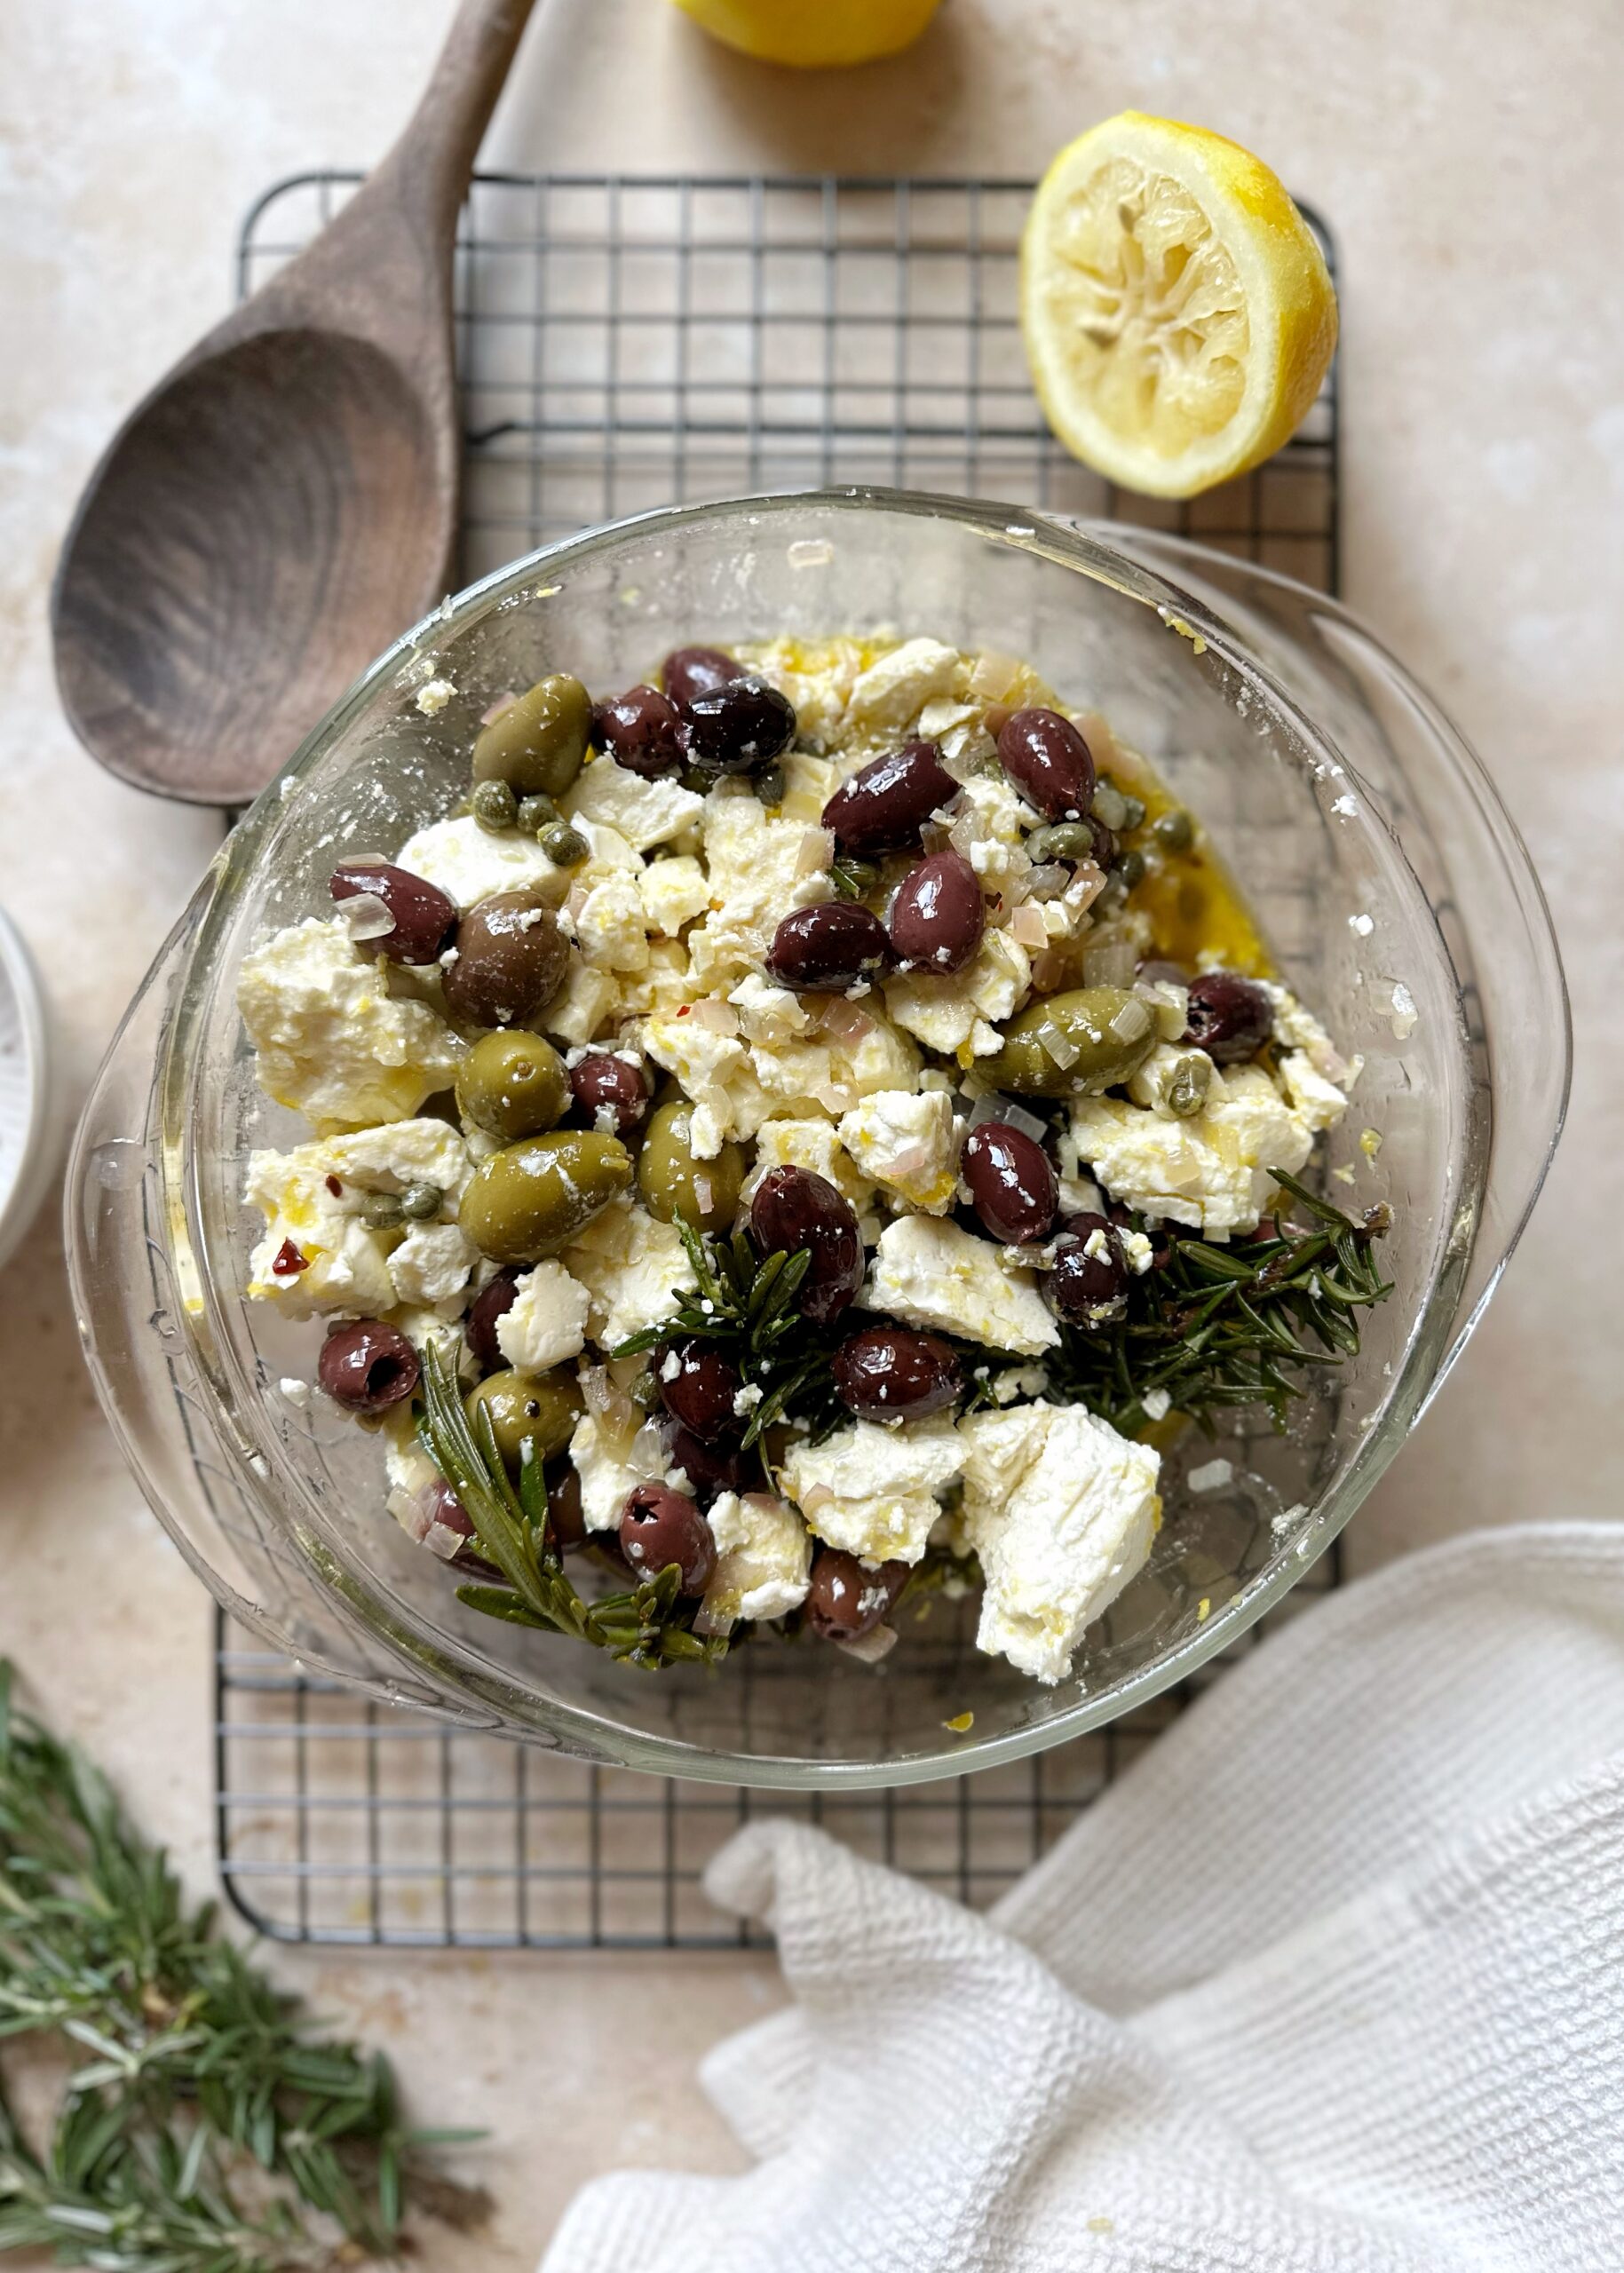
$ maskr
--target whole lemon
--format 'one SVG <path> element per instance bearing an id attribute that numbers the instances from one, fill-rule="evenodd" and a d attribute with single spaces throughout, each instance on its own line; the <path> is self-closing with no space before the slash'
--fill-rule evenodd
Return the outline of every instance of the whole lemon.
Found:
<path id="1" fill-rule="evenodd" d="M 941 0 L 675 0 L 677 4 L 721 42 L 753 58 L 803 68 L 833 67 L 860 64 L 899 52 L 920 37 Z"/>

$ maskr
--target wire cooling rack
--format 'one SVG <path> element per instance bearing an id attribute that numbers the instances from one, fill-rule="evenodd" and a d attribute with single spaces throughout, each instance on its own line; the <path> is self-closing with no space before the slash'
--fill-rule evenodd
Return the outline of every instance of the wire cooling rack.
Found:
<path id="1" fill-rule="evenodd" d="M 1017 318 L 1015 268 L 1029 181 L 479 176 L 458 233 L 456 300 L 465 444 L 462 579 L 469 582 L 540 543 L 648 506 L 806 484 L 875 483 L 967 495 L 1174 531 L 1335 592 L 1339 566 L 1336 372 L 1297 437 L 1268 465 L 1191 503 L 1164 503 L 1119 492 L 1067 457 L 1047 432 L 1027 381 Z M 477 1947 L 728 1949 L 746 1941 L 705 1903 L 699 1875 L 725 1837 L 755 1813 L 797 1816 L 973 1905 L 994 1900 L 1182 1708 L 1183 1691 L 1062 1748 L 953 1782 L 852 1796 L 769 1797 L 590 1767 L 389 1707 L 305 1675 L 221 1618 L 216 1660 L 217 1828 L 222 1881 L 234 1905 L 263 1933 L 297 1942 Z M 254 290 L 337 211 L 360 176 L 327 170 L 278 184 L 249 213 L 238 250 L 239 290 Z M 1291 1598 L 1335 1584 L 1340 1564 L 1333 1549 Z"/>

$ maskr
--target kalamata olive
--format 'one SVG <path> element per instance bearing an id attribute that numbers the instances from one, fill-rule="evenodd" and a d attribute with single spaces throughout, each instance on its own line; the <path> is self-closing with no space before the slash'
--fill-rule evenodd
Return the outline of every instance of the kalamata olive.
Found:
<path id="1" fill-rule="evenodd" d="M 354 1414 L 381 1413 L 412 1395 L 418 1383 L 420 1368 L 417 1355 L 410 1342 L 394 1327 L 373 1319 L 338 1323 L 330 1328 L 319 1355 L 317 1372 L 321 1387 L 338 1404 Z"/>
<path id="2" fill-rule="evenodd" d="M 488 1371 L 507 1366 L 496 1333 L 500 1321 L 512 1306 L 517 1295 L 517 1271 L 509 1267 L 489 1281 L 474 1298 L 463 1319 L 463 1333 L 467 1346 L 482 1370 Z"/>
<path id="3" fill-rule="evenodd" d="M 462 1230 L 476 1247 L 500 1264 L 530 1264 L 555 1253 L 633 1181 L 632 1159 L 617 1138 L 599 1132 L 559 1130 L 520 1140 L 481 1162 L 461 1199 L 458 1217 Z"/>
<path id="4" fill-rule="evenodd" d="M 585 1544 L 588 1537 L 583 1517 L 581 1478 L 572 1463 L 560 1462 L 555 1474 L 547 1478 L 548 1500 L 548 1522 L 561 1551 L 567 1553 Z"/>
<path id="5" fill-rule="evenodd" d="M 427 1506 L 431 1522 L 465 1542 L 473 1542 L 476 1536 L 474 1524 L 449 1484 L 441 1479 L 436 1480 Z M 463 1544 L 445 1558 L 453 1568 L 481 1579 L 500 1580 L 503 1575 L 498 1567 L 479 1554 L 473 1544 Z"/>
<path id="6" fill-rule="evenodd" d="M 666 657 L 661 674 L 665 693 L 673 704 L 682 704 L 698 695 L 710 692 L 745 675 L 744 667 L 722 651 L 699 645 L 675 650 Z"/>
<path id="7" fill-rule="evenodd" d="M 583 1407 L 583 1396 L 574 1372 L 566 1365 L 539 1376 L 511 1369 L 493 1374 L 467 1393 L 463 1403 L 471 1426 L 475 1428 L 481 1410 L 488 1414 L 498 1450 L 506 1464 L 517 1474 L 528 1444 L 532 1458 L 544 1463 L 557 1457 L 569 1443 Z"/>
<path id="8" fill-rule="evenodd" d="M 682 761 L 677 714 L 673 701 L 653 687 L 643 684 L 595 707 L 592 738 L 618 764 L 641 777 L 653 779 L 676 772 Z"/>
<path id="9" fill-rule="evenodd" d="M 1096 1330 L 1125 1316 L 1130 1275 L 1117 1228 L 1104 1216 L 1087 1212 L 1068 1220 L 1064 1235 L 1057 1243 L 1053 1267 L 1042 1276 L 1042 1289 L 1051 1309 L 1068 1323 Z"/>
<path id="10" fill-rule="evenodd" d="M 1272 1032 L 1273 1010 L 1268 994 L 1257 983 L 1232 971 L 1213 970 L 1200 975 L 1190 985 L 1184 1042 L 1200 1049 L 1218 1065 L 1239 1063 L 1253 1058 Z"/>
<path id="11" fill-rule="evenodd" d="M 997 752 L 1005 772 L 1027 802 L 1051 821 L 1082 820 L 1088 812 L 1095 785 L 1095 765 L 1085 740 L 1071 722 L 1051 709 L 1030 709 L 1011 713 L 998 735 Z"/>
<path id="12" fill-rule="evenodd" d="M 789 1165 L 770 1169 L 759 1184 L 750 1204 L 749 1227 L 759 1253 L 810 1251 L 811 1262 L 797 1291 L 796 1303 L 801 1314 L 818 1326 L 828 1324 L 852 1303 L 863 1281 L 864 1255 L 855 1212 L 832 1184 L 814 1172 Z"/>
<path id="13" fill-rule="evenodd" d="M 689 1597 L 702 1596 L 715 1571 L 717 1557 L 714 1536 L 693 1499 L 661 1483 L 644 1482 L 628 1496 L 619 1523 L 619 1544 L 628 1564 L 639 1578 L 652 1578 L 672 1564 L 680 1570 L 679 1593 Z"/>
<path id="14" fill-rule="evenodd" d="M 1127 990 L 1101 986 L 1037 999 L 1003 1029 L 1003 1045 L 996 1055 L 977 1061 L 977 1073 L 992 1087 L 1010 1093 L 1056 1097 L 1099 1093 L 1129 1080 L 1150 1055 L 1157 1038 L 1155 1021 L 1148 1003 Z"/>
<path id="15" fill-rule="evenodd" d="M 705 1504 L 726 1491 L 741 1494 L 763 1488 L 763 1477 L 759 1455 L 754 1447 L 745 1450 L 733 1446 L 708 1445 L 680 1423 L 669 1421 L 662 1430 L 669 1468 L 681 1470 Z"/>
<path id="16" fill-rule="evenodd" d="M 508 1028 L 486 1034 L 471 1047 L 459 1066 L 456 1085 L 456 1103 L 463 1117 L 506 1143 L 553 1128 L 564 1115 L 572 1090 L 562 1059 L 550 1043 L 535 1034 Z"/>
<path id="17" fill-rule="evenodd" d="M 814 1556 L 804 1608 L 807 1621 L 822 1639 L 854 1640 L 872 1631 L 890 1612 L 909 1575 L 907 1564 L 893 1560 L 871 1570 L 844 1551 L 821 1546 Z"/>
<path id="18" fill-rule="evenodd" d="M 866 857 L 917 845 L 923 824 L 956 796 L 960 786 L 944 767 L 937 743 L 915 740 L 867 764 L 841 786 L 823 809 L 822 824 L 834 832 L 840 850 Z"/>
<path id="19" fill-rule="evenodd" d="M 609 1133 L 622 1135 L 639 1126 L 648 1113 L 652 1095 L 641 1067 L 622 1057 L 606 1051 L 594 1052 L 577 1060 L 568 1070 L 569 1087 L 576 1103 L 592 1126 L 606 1126 Z M 606 1123 L 599 1117 L 608 1115 Z"/>
<path id="20" fill-rule="evenodd" d="M 913 1420 L 925 1417 L 954 1404 L 963 1388 L 961 1366 L 951 1344 L 937 1335 L 888 1327 L 875 1327 L 856 1334 L 843 1343 L 831 1360 L 836 1393 L 851 1410 L 862 1415 Z"/>
<path id="21" fill-rule="evenodd" d="M 955 851 L 946 850 L 929 856 L 914 867 L 899 887 L 891 906 L 889 930 L 892 950 L 905 964 L 939 974 L 957 972 L 972 959 L 985 928 L 985 907 L 978 880 L 969 862 Z"/>
<path id="22" fill-rule="evenodd" d="M 749 772 L 772 761 L 789 747 L 796 732 L 796 711 L 786 697 L 761 678 L 737 676 L 725 684 L 690 697 L 679 704 L 684 750 L 688 763 L 711 777 Z"/>
<path id="23" fill-rule="evenodd" d="M 592 707 L 587 690 L 578 679 L 566 674 L 549 674 L 497 713 L 477 737 L 472 752 L 472 772 L 475 782 L 494 779 L 506 782 L 518 796 L 541 793 L 556 798 L 568 788 L 581 770 L 592 723 Z"/>
<path id="24" fill-rule="evenodd" d="M 392 931 L 355 943 L 361 954 L 387 956 L 413 965 L 435 962 L 447 945 L 457 919 L 456 905 L 440 888 L 408 871 L 380 859 L 342 862 L 333 872 L 329 889 L 335 903 L 366 893 L 377 897 L 394 921 Z"/>
<path id="25" fill-rule="evenodd" d="M 480 1026 L 527 1026 L 541 1014 L 564 981 L 568 963 L 568 944 L 539 891 L 527 889 L 490 895 L 469 910 L 456 926 L 454 957 L 444 968 L 444 994 L 452 1016 L 463 1023 Z"/>
<path id="26" fill-rule="evenodd" d="M 768 973 L 780 985 L 800 991 L 842 991 L 884 970 L 891 958 L 891 942 L 883 924 L 869 909 L 857 902 L 828 901 L 793 911 L 779 923 L 766 959 Z"/>
<path id="27" fill-rule="evenodd" d="M 700 1341 L 691 1341 L 674 1349 L 657 1366 L 661 1398 L 667 1412 L 704 1443 L 714 1444 L 738 1435 L 742 1424 L 735 1411 L 735 1402 L 743 1384 L 736 1368 L 717 1351 Z"/>
<path id="28" fill-rule="evenodd" d="M 695 1230 L 714 1233 L 730 1231 L 736 1214 L 746 1167 L 745 1154 L 738 1144 L 724 1143 L 715 1156 L 696 1159 L 692 1147 L 693 1105 L 679 1096 L 661 1105 L 653 1114 L 637 1162 L 637 1182 L 644 1204 L 659 1221 L 669 1224 L 680 1218 Z"/>
<path id="29" fill-rule="evenodd" d="M 961 1172 L 979 1221 L 991 1237 L 1005 1244 L 1028 1244 L 1044 1240 L 1052 1226 L 1059 1199 L 1057 1171 L 1041 1144 L 1026 1133 L 1006 1123 L 987 1121 L 969 1131 L 961 1154 Z"/>

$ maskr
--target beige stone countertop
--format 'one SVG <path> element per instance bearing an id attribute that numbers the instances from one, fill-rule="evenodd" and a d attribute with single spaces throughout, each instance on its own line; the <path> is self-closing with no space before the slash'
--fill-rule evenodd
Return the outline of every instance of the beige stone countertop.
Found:
<path id="1" fill-rule="evenodd" d="M 1616 291 L 1616 156 L 1624 125 L 1624 41 L 1613 0 L 1582 0 L 1533 19 L 1520 0 L 1241 0 L 1218 12 L 1147 0 L 952 0 L 914 52 L 857 73 L 800 78 L 721 52 L 660 0 L 543 0 L 486 149 L 490 164 L 1028 173 L 1085 124 L 1128 105 L 1208 123 L 1258 150 L 1338 231 L 1344 297 L 1345 590 L 1476 740 L 1529 840 L 1557 915 L 1577 1014 L 1577 1067 L 1571 1128 L 1535 1224 L 1467 1358 L 1350 1535 L 1356 1568 L 1476 1523 L 1613 1512 L 1624 1506 L 1624 1449 L 1614 1424 L 1621 1218 L 1613 1187 L 1624 1097 L 1620 627 L 1624 606 L 1624 302 Z M 122 409 L 226 305 L 234 232 L 253 195 L 303 166 L 371 162 L 408 109 L 451 9 L 445 0 L 68 0 L 0 12 L 0 606 L 6 678 L 0 714 L 0 897 L 44 965 L 55 1021 L 64 1122 L 76 1108 L 119 1013 L 216 841 L 210 817 L 149 802 L 104 776 L 75 745 L 53 701 L 44 615 L 52 558 L 78 486 Z M 289 1952 L 274 1962 L 319 2005 L 391 2049 L 426 2119 L 491 2126 L 484 2166 L 502 2207 L 478 2245 L 428 2239 L 424 2267 L 530 2265 L 580 2179 L 622 2162 L 728 2165 L 733 2150 L 693 2087 L 695 2055 L 777 1995 L 766 1958 L 344 1956 Z M 0 1279 L 0 1650 L 19 1660 L 29 1694 L 97 1751 L 201 1890 L 211 1881 L 209 1606 L 115 1456 L 76 1355 L 52 1208 Z"/>

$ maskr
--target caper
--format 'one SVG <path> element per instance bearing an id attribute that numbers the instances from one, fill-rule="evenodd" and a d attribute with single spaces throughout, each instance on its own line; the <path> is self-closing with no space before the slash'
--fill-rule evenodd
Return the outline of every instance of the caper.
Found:
<path id="1" fill-rule="evenodd" d="M 504 780 L 490 779 L 478 781 L 471 793 L 470 802 L 472 813 L 481 828 L 492 833 L 503 833 L 514 828 L 518 812 L 518 804 L 513 790 Z"/>
<path id="2" fill-rule="evenodd" d="M 556 823 L 559 818 L 557 806 L 551 797 L 542 794 L 532 794 L 519 800 L 517 809 L 517 825 L 522 833 L 538 838 L 542 830 Z"/>
<path id="3" fill-rule="evenodd" d="M 1173 808 L 1160 815 L 1153 826 L 1153 832 L 1160 843 L 1169 851 L 1177 852 L 1188 850 L 1193 842 L 1194 829 L 1191 815 L 1182 808 Z"/>
<path id="4" fill-rule="evenodd" d="M 687 766 L 683 769 L 679 776 L 679 785 L 685 789 L 702 796 L 716 786 L 714 776 L 695 766 Z"/>
<path id="5" fill-rule="evenodd" d="M 658 1108 L 651 1118 L 637 1169 L 638 1190 L 650 1213 L 666 1224 L 680 1218 L 695 1230 L 714 1232 L 730 1229 L 736 1215 L 744 1172 L 744 1156 L 739 1146 L 725 1143 L 717 1157 L 701 1160 L 693 1156 L 690 1131 L 693 1106 L 685 1098 L 677 1097 Z"/>
<path id="6" fill-rule="evenodd" d="M 1101 776 L 1096 784 L 1092 805 L 1093 813 L 1108 828 L 1119 832 L 1126 827 L 1128 806 L 1124 795 L 1108 777 Z"/>
<path id="7" fill-rule="evenodd" d="M 361 1206 L 362 1221 L 369 1229 L 384 1230 L 397 1228 L 402 1222 L 404 1213 L 400 1198 L 392 1193 L 376 1192 L 366 1195 Z"/>
<path id="8" fill-rule="evenodd" d="M 1124 811 L 1123 829 L 1129 831 L 1137 828 L 1145 820 L 1147 809 L 1144 800 L 1130 793 L 1123 792 L 1122 798 Z"/>
<path id="9" fill-rule="evenodd" d="M 1045 826 L 1034 832 L 1026 840 L 1026 849 L 1032 860 L 1039 865 L 1062 860 L 1075 864 L 1093 858 L 1094 830 L 1087 822 L 1064 822 Z"/>
<path id="10" fill-rule="evenodd" d="M 1156 1023 L 1150 1007 L 1138 996 L 1119 988 L 1097 986 L 1035 1001 L 1004 1029 L 1003 1046 L 997 1055 L 977 1061 L 977 1072 L 990 1087 L 1008 1092 L 1053 1097 L 1097 1093 L 1127 1081 L 1151 1053 L 1156 1040 Z"/>
<path id="11" fill-rule="evenodd" d="M 500 1263 L 531 1264 L 561 1247 L 632 1181 L 632 1158 L 617 1138 L 595 1131 L 566 1131 L 532 1136 L 512 1144 L 481 1164 L 464 1193 L 458 1216 L 462 1230 L 481 1252 Z"/>
<path id="12" fill-rule="evenodd" d="M 661 1410 L 662 1406 L 661 1384 L 656 1373 L 651 1366 L 638 1374 L 628 1386 L 627 1393 L 634 1404 L 646 1414 Z"/>
<path id="13" fill-rule="evenodd" d="M 752 780 L 751 788 L 762 805 L 770 807 L 780 804 L 786 793 L 787 783 L 783 765 L 775 762 L 761 768 Z"/>
<path id="14" fill-rule="evenodd" d="M 1201 1112 L 1210 1081 L 1210 1061 L 1192 1052 L 1188 1057 L 1182 1058 L 1168 1083 L 1167 1102 L 1169 1110 L 1176 1117 L 1192 1118 Z"/>
<path id="15" fill-rule="evenodd" d="M 837 898 L 849 900 L 863 900 L 878 885 L 881 871 L 877 863 L 843 854 L 834 863 L 831 873 Z"/>
<path id="16" fill-rule="evenodd" d="M 415 1222 L 432 1221 L 439 1214 L 444 1200 L 443 1191 L 438 1185 L 424 1182 L 407 1186 L 400 1194 L 399 1203 L 401 1216 L 408 1220 Z"/>
<path id="17" fill-rule="evenodd" d="M 1146 872 L 1147 864 L 1144 854 L 1137 849 L 1130 849 L 1121 854 L 1111 871 L 1112 878 L 1120 883 L 1125 890 L 1131 890 L 1142 881 Z"/>
<path id="18" fill-rule="evenodd" d="M 477 1428 L 479 1411 L 488 1412 L 499 1452 L 515 1472 L 519 1468 L 527 1441 L 534 1446 L 534 1458 L 543 1463 L 566 1448 L 582 1407 L 582 1396 L 574 1372 L 564 1366 L 540 1376 L 507 1369 L 490 1374 L 466 1395 L 464 1405 L 471 1426 Z"/>
<path id="19" fill-rule="evenodd" d="M 561 673 L 542 677 L 488 724 L 476 740 L 471 760 L 475 781 L 500 780 L 519 796 L 540 793 L 557 797 L 574 781 L 581 768 L 591 727 L 591 701 L 580 680 Z"/>
<path id="20" fill-rule="evenodd" d="M 556 866 L 565 867 L 576 866 L 587 858 L 590 847 L 584 836 L 568 822 L 558 821 L 543 829 L 538 838 L 541 848 Z"/>
<path id="21" fill-rule="evenodd" d="M 508 1143 L 553 1129 L 563 1117 L 571 1101 L 571 1086 L 563 1062 L 552 1046 L 539 1035 L 519 1029 L 492 1031 L 475 1043 L 462 1061 L 456 1085 L 457 1105 L 465 1119 Z"/>

